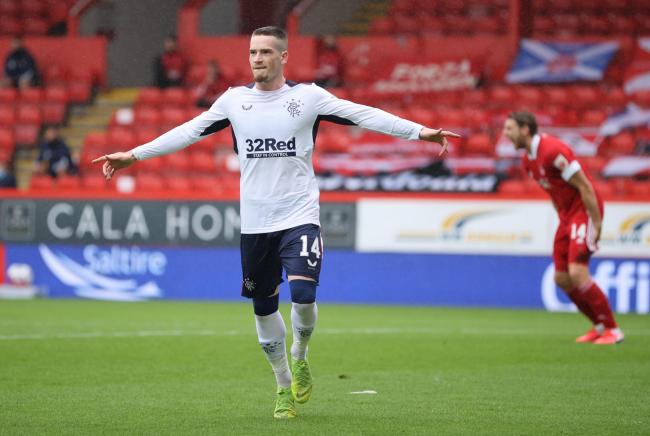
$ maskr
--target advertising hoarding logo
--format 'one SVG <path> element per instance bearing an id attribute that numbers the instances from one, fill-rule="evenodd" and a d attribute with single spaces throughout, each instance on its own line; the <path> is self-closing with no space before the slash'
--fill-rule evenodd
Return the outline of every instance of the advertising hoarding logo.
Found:
<path id="1" fill-rule="evenodd" d="M 532 239 L 531 235 L 525 232 L 512 232 L 480 230 L 469 231 L 465 229 L 469 223 L 482 218 L 489 217 L 494 215 L 507 213 L 509 211 L 496 209 L 494 210 L 480 210 L 460 211 L 449 215 L 441 222 L 441 231 L 403 231 L 399 233 L 398 239 L 426 238 L 431 240 L 452 241 L 481 242 L 527 242 Z"/>
<path id="2" fill-rule="evenodd" d="M 0 205 L 0 235 L 2 240 L 9 241 L 26 241 L 30 240 L 34 237 L 35 225 L 35 203 L 31 201 L 3 201 Z"/>
<path id="3" fill-rule="evenodd" d="M 108 273 L 129 275 L 129 276 L 146 274 L 161 275 L 166 264 L 166 258 L 162 252 L 148 252 L 135 247 L 130 249 L 114 246 L 109 250 L 101 250 L 97 246 L 89 245 L 84 250 L 84 257 L 88 264 L 82 265 L 62 253 L 55 253 L 43 244 L 39 244 L 38 249 L 45 264 L 54 275 L 64 284 L 72 288 L 77 296 L 84 298 L 119 301 L 139 301 L 163 297 L 163 292 L 154 280 L 150 280 L 143 284 L 132 278 L 128 279 L 116 279 L 105 275 Z"/>
<path id="4" fill-rule="evenodd" d="M 618 313 L 628 313 L 632 311 L 641 314 L 650 314 L 650 262 L 629 260 L 618 262 L 603 260 L 596 264 L 595 272 L 593 276 L 596 282 L 613 303 L 611 308 Z M 544 272 L 541 285 L 541 296 L 545 308 L 550 311 L 577 311 L 572 302 L 565 302 L 559 298 L 563 292 L 557 288 L 554 282 L 554 266 L 551 262 Z"/>

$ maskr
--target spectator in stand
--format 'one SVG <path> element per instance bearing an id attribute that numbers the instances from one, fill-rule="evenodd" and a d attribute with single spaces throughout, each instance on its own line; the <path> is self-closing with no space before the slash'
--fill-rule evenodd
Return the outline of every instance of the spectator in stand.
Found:
<path id="1" fill-rule="evenodd" d="M 336 42 L 336 38 L 332 35 L 326 35 L 320 42 L 319 52 L 317 58 L 317 66 L 315 76 L 315 83 L 322 87 L 339 87 L 343 85 L 343 78 L 344 60 L 338 49 Z"/>
<path id="2" fill-rule="evenodd" d="M 160 88 L 164 88 L 178 86 L 183 86 L 186 69 L 186 61 L 182 53 L 178 50 L 176 37 L 170 36 L 164 40 L 164 52 L 157 58 L 155 63 L 156 77 L 156 85 Z"/>
<path id="3" fill-rule="evenodd" d="M 23 45 L 21 37 L 13 37 L 11 44 L 11 50 L 7 56 L 4 63 L 5 83 L 16 88 L 24 88 L 32 86 L 37 86 L 39 83 L 39 74 L 35 60 L 31 54 Z"/>
<path id="4" fill-rule="evenodd" d="M 206 108 L 210 108 L 219 95 L 220 95 L 232 85 L 232 81 L 223 74 L 216 60 L 212 60 L 207 63 L 206 75 L 202 83 L 195 89 L 196 105 L 199 107 Z"/>
<path id="5" fill-rule="evenodd" d="M 60 175 L 69 174 L 77 174 L 78 168 L 74 160 L 71 155 L 69 148 L 60 135 L 58 127 L 54 126 L 46 127 L 44 134 L 43 140 L 39 147 L 39 153 L 37 161 L 37 172 L 50 175 L 52 178 L 56 178 Z"/>
<path id="6" fill-rule="evenodd" d="M 16 188 L 16 180 L 12 171 L 11 170 L 11 165 L 9 161 L 0 160 L 0 188 Z"/>

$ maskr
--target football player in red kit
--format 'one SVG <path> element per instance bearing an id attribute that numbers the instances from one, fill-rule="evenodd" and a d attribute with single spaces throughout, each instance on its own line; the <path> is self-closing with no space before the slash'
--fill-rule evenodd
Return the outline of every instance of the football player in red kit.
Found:
<path id="1" fill-rule="evenodd" d="M 553 254 L 556 284 L 565 291 L 571 300 L 584 315 L 592 322 L 593 326 L 587 333 L 577 338 L 576 342 L 591 342 L 597 344 L 615 344 L 623 341 L 624 335 L 615 320 L 607 298 L 590 276 L 588 265 L 591 255 L 596 251 L 601 232 L 603 215 L 603 202 L 596 190 L 588 173 L 583 169 L 570 148 L 557 138 L 538 134 L 536 120 L 533 114 L 526 112 L 514 112 L 509 114 L 504 125 L 504 135 L 513 142 L 516 148 L 525 150 L 523 161 L 524 170 L 547 191 L 558 214 L 560 222 L 555 235 Z"/>

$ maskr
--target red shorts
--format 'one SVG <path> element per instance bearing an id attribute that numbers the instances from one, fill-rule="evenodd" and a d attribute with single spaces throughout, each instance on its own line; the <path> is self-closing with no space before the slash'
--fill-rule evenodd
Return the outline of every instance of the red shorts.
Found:
<path id="1" fill-rule="evenodd" d="M 590 257 L 598 248 L 594 238 L 595 234 L 592 222 L 589 216 L 585 210 L 580 210 L 562 220 L 561 220 L 556 232 L 554 241 L 553 258 L 556 271 L 567 272 L 569 263 L 588 264 Z"/>

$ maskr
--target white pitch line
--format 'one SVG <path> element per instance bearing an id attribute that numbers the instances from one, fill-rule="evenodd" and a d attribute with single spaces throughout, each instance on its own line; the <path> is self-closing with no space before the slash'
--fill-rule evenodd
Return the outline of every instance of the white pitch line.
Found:
<path id="1" fill-rule="evenodd" d="M 168 337 L 200 336 L 216 337 L 239 336 L 252 336 L 256 333 L 252 330 L 243 331 L 233 330 L 218 331 L 212 330 L 198 330 L 194 331 L 178 330 L 140 330 L 140 331 L 96 332 L 74 332 L 43 334 L 28 334 L 0 335 L 0 341 L 35 340 L 68 339 L 123 338 Z M 540 329 L 512 329 L 448 328 L 361 328 L 339 329 L 324 328 L 316 330 L 318 335 L 340 335 L 344 334 L 357 335 L 423 334 L 434 334 L 439 335 L 458 334 L 467 335 L 512 336 L 546 335 L 563 336 L 569 334 L 564 331 L 544 331 Z M 650 336 L 650 330 L 633 331 L 632 336 Z"/>

